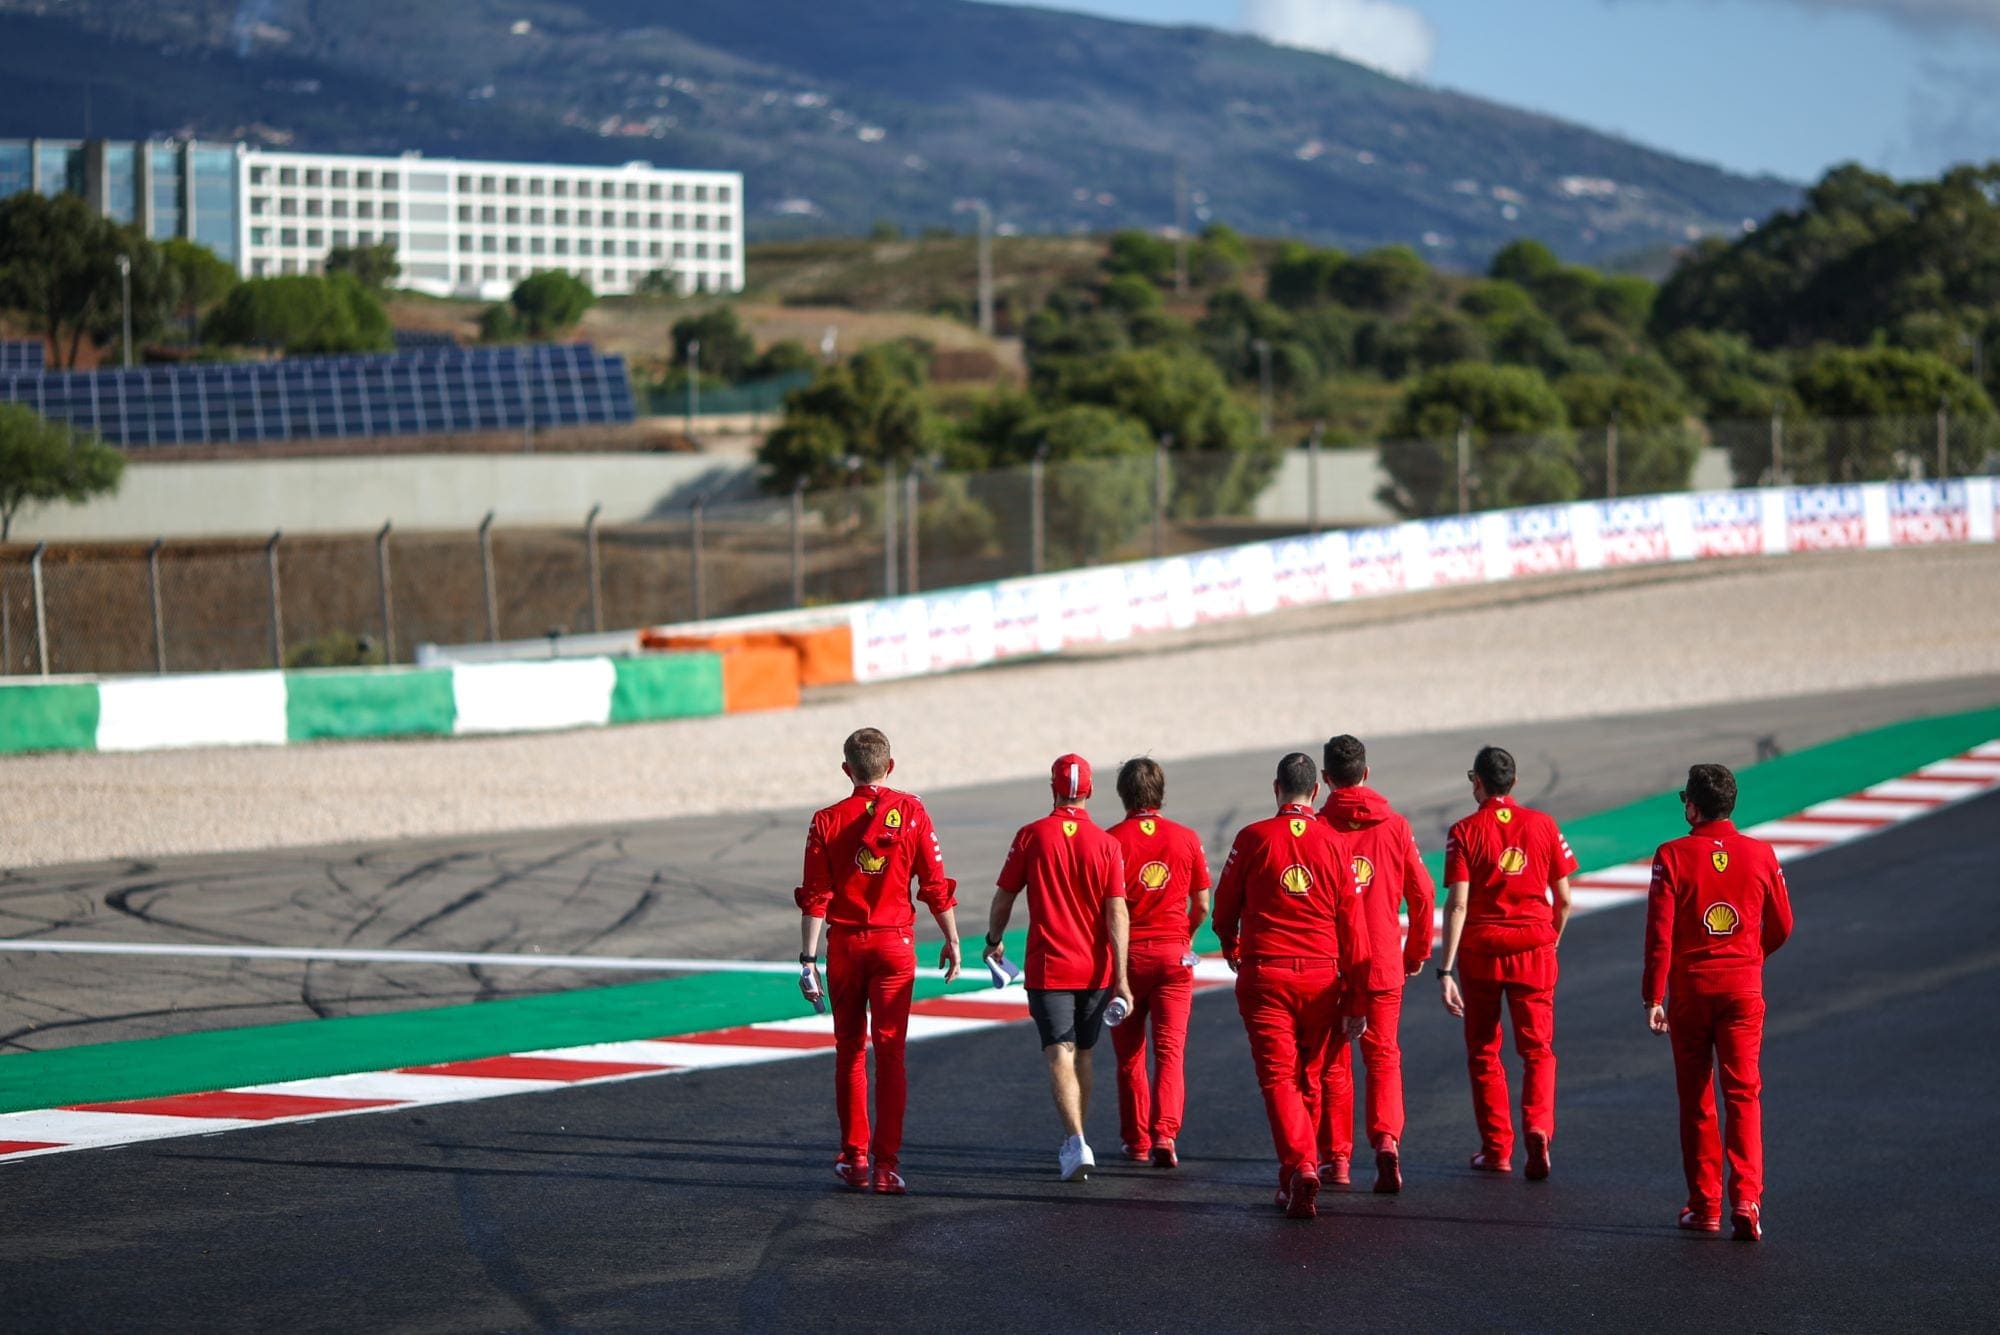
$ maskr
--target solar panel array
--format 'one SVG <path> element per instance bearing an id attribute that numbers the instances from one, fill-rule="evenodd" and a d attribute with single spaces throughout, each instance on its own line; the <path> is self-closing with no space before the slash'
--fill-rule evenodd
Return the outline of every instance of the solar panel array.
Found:
<path id="1" fill-rule="evenodd" d="M 635 411 L 623 357 L 599 353 L 587 344 L 431 349 L 394 354 L 305 357 L 265 363 L 197 364 L 107 371 L 42 373 L 0 371 L 0 400 L 26 404 L 48 419 L 67 422 L 121 447 L 494 431 L 631 422 Z"/>
<path id="2" fill-rule="evenodd" d="M 27 340 L 0 340 L 0 373 L 13 372 L 39 372 L 45 367 L 46 361 L 45 343 L 41 339 Z"/>

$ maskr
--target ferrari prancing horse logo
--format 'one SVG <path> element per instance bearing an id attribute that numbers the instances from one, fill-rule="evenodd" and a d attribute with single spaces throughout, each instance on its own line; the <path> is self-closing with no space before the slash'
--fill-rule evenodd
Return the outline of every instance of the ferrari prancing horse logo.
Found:
<path id="1" fill-rule="evenodd" d="M 891 829 L 900 828 L 902 821 L 901 811 L 897 809 L 891 809 L 884 817 L 884 826 Z"/>
<path id="2" fill-rule="evenodd" d="M 1513 817 L 1513 813 L 1511 809 L 1502 806 L 1495 811 L 1495 817 L 1498 822 L 1504 825 L 1510 823 Z"/>
<path id="3" fill-rule="evenodd" d="M 1074 837 L 1078 831 L 1079 827 L 1078 822 L 1071 820 L 1067 820 L 1062 823 L 1062 828 L 1063 832 L 1066 837 Z"/>
<path id="4" fill-rule="evenodd" d="M 1157 822 L 1149 818 L 1140 820 L 1140 826 L 1142 833 L 1149 837 L 1154 835 L 1157 830 Z"/>
<path id="5" fill-rule="evenodd" d="M 1291 818 L 1290 823 L 1290 831 L 1295 838 L 1303 836 L 1307 829 L 1309 822 L 1302 818 Z"/>
<path id="6" fill-rule="evenodd" d="M 1727 853 L 1722 851 L 1716 851 L 1711 854 L 1711 862 L 1718 873 L 1726 872 L 1729 865 L 1729 857 Z"/>

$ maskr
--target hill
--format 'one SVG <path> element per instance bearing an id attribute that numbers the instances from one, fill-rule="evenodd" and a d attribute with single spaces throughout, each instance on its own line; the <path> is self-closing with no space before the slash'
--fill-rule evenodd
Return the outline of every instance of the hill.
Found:
<path id="1" fill-rule="evenodd" d="M 1213 217 L 1251 233 L 1290 235 L 1351 247 L 1420 240 L 1440 264 L 1471 268 L 1512 236 L 1534 234 L 1568 257 L 1597 260 L 1731 230 L 1796 200 L 1788 182 L 1738 177 L 1567 123 L 1389 78 L 1349 62 L 1205 29 L 1156 27 L 960 0 L 570 0 L 565 5 L 354 0 L 0 0 L 0 134 L 77 135 L 87 112 L 96 134 L 195 132 L 316 148 L 739 167 L 747 172 L 752 236 L 856 234 L 881 217 L 912 227 L 969 225 L 953 204 L 972 195 L 992 200 L 1002 225 L 1028 232 L 1102 231 L 1174 221 L 1176 164 L 1185 172 L 1194 223 Z"/>

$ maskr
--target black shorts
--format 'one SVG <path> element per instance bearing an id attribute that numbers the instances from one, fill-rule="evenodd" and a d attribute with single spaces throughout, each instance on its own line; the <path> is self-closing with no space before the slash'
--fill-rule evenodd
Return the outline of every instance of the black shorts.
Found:
<path id="1" fill-rule="evenodd" d="M 1079 1050 L 1091 1050 L 1098 1040 L 1111 996 L 1110 988 L 1093 989 L 1026 989 L 1030 1011 L 1044 1048 L 1060 1043 L 1071 1043 Z"/>

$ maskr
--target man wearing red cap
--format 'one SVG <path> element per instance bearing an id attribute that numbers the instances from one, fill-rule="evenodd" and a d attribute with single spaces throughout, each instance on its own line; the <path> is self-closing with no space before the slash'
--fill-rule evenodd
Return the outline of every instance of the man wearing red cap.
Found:
<path id="1" fill-rule="evenodd" d="M 1128 975 L 1128 922 L 1122 857 L 1118 843 L 1092 822 L 1083 803 L 1092 793 L 1090 766 L 1082 757 L 1070 753 L 1056 760 L 1050 773 L 1054 804 L 1050 814 L 1019 829 L 999 876 L 990 913 L 985 955 L 990 961 L 1002 958 L 1002 939 L 1017 895 L 1026 891 L 1030 918 L 1024 982 L 1048 1068 L 1053 1097 L 1066 1134 L 1058 1156 L 1063 1181 L 1086 1179 L 1096 1160 L 1083 1135 L 1091 1088 L 1091 1050 L 1098 1039 L 1113 993 L 1128 1011 L 1133 1001 Z"/>
<path id="2" fill-rule="evenodd" d="M 1117 786 L 1127 817 L 1107 831 L 1122 848 L 1129 922 L 1129 971 L 1134 1000 L 1131 1017 L 1111 1032 L 1116 1055 L 1121 1137 L 1126 1157 L 1168 1168 L 1177 1166 L 1177 1142 L 1185 1107 L 1184 1052 L 1193 988 L 1192 936 L 1208 915 L 1210 880 L 1206 858 L 1196 832 L 1159 814 L 1165 793 L 1165 775 L 1158 762 L 1145 757 L 1128 760 L 1120 769 Z M 1147 1021 L 1151 1020 L 1154 1078 L 1147 1080 Z"/>
<path id="3" fill-rule="evenodd" d="M 1329 1043 L 1336 1027 L 1351 1039 L 1365 1031 L 1366 984 L 1371 948 L 1345 848 L 1310 806 L 1317 794 L 1317 768 L 1309 755 L 1292 752 L 1280 762 L 1273 788 L 1279 809 L 1274 816 L 1246 827 L 1237 835 L 1217 886 L 1214 925 L 1229 964 L 1237 973 L 1236 993 L 1279 1159 L 1277 1204 L 1292 1218 L 1313 1218 L 1321 1184 L 1317 1168 L 1315 1123 L 1308 1096 L 1322 1078 Z"/>
<path id="4" fill-rule="evenodd" d="M 850 1189 L 902 1195 L 906 1188 L 898 1169 L 907 1094 L 905 1047 L 916 965 L 911 880 L 944 934 L 941 964 L 948 981 L 959 972 L 960 952 L 955 913 L 955 881 L 947 877 L 931 820 L 919 798 L 881 785 L 894 768 L 887 737 L 875 728 L 862 728 L 845 739 L 842 769 L 855 786 L 849 797 L 815 814 L 808 830 L 802 881 L 794 896 L 802 914 L 800 959 L 809 996 L 817 995 L 813 970 L 824 930 L 836 1039 L 835 1084 L 842 1145 L 834 1172 Z M 871 1138 L 866 1052 L 871 1037 L 876 1059 L 876 1119 Z"/>
<path id="5" fill-rule="evenodd" d="M 1794 925 L 1784 874 L 1770 845 L 1737 831 L 1731 820 L 1737 796 L 1736 779 L 1718 763 L 1692 765 L 1681 797 L 1690 834 L 1660 845 L 1655 857 L 1648 903 L 1642 994 L 1652 1032 L 1670 1035 L 1678 1088 L 1682 1152 L 1689 1196 L 1678 1221 L 1684 1230 L 1720 1232 L 1725 1144 L 1718 1129 L 1714 1088 L 1718 1067 L 1725 1110 L 1732 1230 L 1735 1240 L 1760 1241 L 1763 1176 L 1760 1055 L 1764 1021 L 1763 972 L 1764 960 L 1786 942 Z"/>
<path id="6" fill-rule="evenodd" d="M 1444 941 L 1439 977 L 1445 1009 L 1463 1018 L 1472 1096 L 1482 1147 L 1470 1160 L 1474 1170 L 1509 1173 L 1514 1139 L 1510 1091 L 1500 1056 L 1502 1003 L 1509 1009 L 1523 1069 L 1522 1115 L 1528 1154 L 1526 1177 L 1536 1181 L 1549 1177 L 1555 1118 L 1556 1059 L 1553 1050 L 1553 1001 L 1558 972 L 1556 949 L 1570 913 L 1569 877 L 1579 865 L 1552 817 L 1512 801 L 1517 765 L 1509 752 L 1489 745 L 1478 752 L 1468 775 L 1478 810 L 1453 825 L 1447 839 Z"/>
<path id="7" fill-rule="evenodd" d="M 1367 786 L 1369 771 L 1364 743 L 1349 734 L 1330 738 L 1324 746 L 1322 774 L 1331 791 L 1319 815 L 1338 836 L 1348 853 L 1373 949 L 1365 986 L 1367 1026 L 1358 1043 L 1367 1072 L 1366 1115 L 1368 1141 L 1376 1156 L 1376 1193 L 1400 1192 L 1400 1141 L 1405 1119 L 1398 1035 L 1404 983 L 1422 970 L 1431 950 L 1436 889 L 1421 859 L 1412 827 L 1380 793 Z M 1320 1150 L 1322 1183 L 1348 1184 L 1353 1141 L 1354 1045 L 1336 1037 L 1321 1089 Z M 1400 956 L 1393 946 L 1401 930 L 1397 911 L 1407 907 L 1408 930 Z"/>

